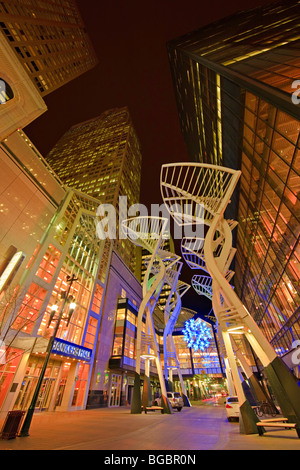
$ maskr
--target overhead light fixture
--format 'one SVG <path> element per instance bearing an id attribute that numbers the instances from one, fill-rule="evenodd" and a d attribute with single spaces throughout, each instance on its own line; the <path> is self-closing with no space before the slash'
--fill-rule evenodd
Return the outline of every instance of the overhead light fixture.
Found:
<path id="1" fill-rule="evenodd" d="M 229 333 L 236 334 L 240 334 L 243 332 L 239 331 L 244 329 L 244 326 L 240 326 L 238 327 L 231 328 L 227 330 L 228 332 Z"/>

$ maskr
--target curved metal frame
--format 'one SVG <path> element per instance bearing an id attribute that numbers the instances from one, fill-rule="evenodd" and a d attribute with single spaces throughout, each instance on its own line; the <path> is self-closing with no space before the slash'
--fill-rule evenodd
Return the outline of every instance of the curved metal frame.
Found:
<path id="1" fill-rule="evenodd" d="M 164 363 L 165 378 L 167 386 L 173 379 L 173 370 L 176 370 L 179 378 L 184 404 L 186 406 L 190 406 L 180 367 L 180 364 L 178 359 L 173 337 L 173 331 L 179 315 L 181 311 L 182 304 L 181 299 L 190 287 L 188 284 L 179 280 L 180 275 L 183 263 L 178 261 L 172 268 L 167 271 L 167 277 L 166 281 L 170 288 L 169 294 L 164 311 L 164 315 L 165 325 L 163 339 Z"/>
<path id="2" fill-rule="evenodd" d="M 180 258 L 175 254 L 164 250 L 164 235 L 166 231 L 168 223 L 168 219 L 157 217 L 136 217 L 122 221 L 122 227 L 124 232 L 131 240 L 135 244 L 147 250 L 150 254 L 147 263 L 147 268 L 143 283 L 143 299 L 139 309 L 137 321 L 136 362 L 136 368 L 134 389 L 133 393 L 131 411 L 133 413 L 141 413 L 142 405 L 148 406 L 150 397 L 150 360 L 155 359 L 161 389 L 162 399 L 162 405 L 166 413 L 172 413 L 172 409 L 167 398 L 167 392 L 160 357 L 159 348 L 156 337 L 154 324 L 152 315 L 157 304 L 163 286 L 172 275 L 173 269 Z M 145 374 L 143 398 L 141 401 L 140 388 L 141 362 L 142 349 L 143 345 L 146 349 L 145 360 Z M 146 315 L 146 332 L 143 336 L 142 329 L 144 312 Z"/>

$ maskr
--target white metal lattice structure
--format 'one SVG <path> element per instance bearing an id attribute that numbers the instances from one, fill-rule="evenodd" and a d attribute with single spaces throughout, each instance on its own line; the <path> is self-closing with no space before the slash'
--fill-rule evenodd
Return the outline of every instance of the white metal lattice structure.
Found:
<path id="1" fill-rule="evenodd" d="M 213 165 L 205 164 L 180 163 L 163 165 L 161 169 L 160 184 L 163 199 L 170 213 L 180 226 L 193 223 L 209 224 L 224 205 L 224 194 L 234 189 L 239 176 L 235 170 L 224 171 L 224 167 L 214 167 Z"/>
<path id="2" fill-rule="evenodd" d="M 239 172 L 229 171 L 223 168 L 205 164 L 178 164 L 176 165 L 163 165 L 161 172 L 161 190 L 164 201 L 171 215 L 179 224 L 184 225 L 186 218 L 186 212 L 189 211 L 189 220 L 196 224 L 206 225 L 208 233 L 217 213 L 223 213 L 228 203 L 225 197 L 233 192 L 239 177 Z M 217 311 L 224 307 L 224 299 L 220 288 L 213 289 L 214 282 L 209 268 L 205 249 L 207 233 L 204 238 L 183 238 L 181 245 L 183 258 L 191 268 L 204 270 L 208 275 L 197 275 L 192 277 L 192 284 L 197 293 L 205 296 L 212 300 L 214 310 L 218 323 L 222 323 Z M 223 279 L 233 275 L 228 269 L 235 253 L 230 240 L 226 239 L 223 228 L 217 225 L 210 243 L 210 257 L 216 259 Z M 230 369 L 236 380 L 239 391 L 239 402 L 244 403 L 246 399 L 240 383 L 239 375 L 236 364 L 231 355 Z M 224 348 L 225 356 L 225 363 L 228 363 L 228 345 Z M 230 230 L 236 225 L 231 221 L 227 225 Z"/>
<path id="3" fill-rule="evenodd" d="M 238 332 L 244 334 L 265 368 L 276 387 L 282 392 L 283 388 L 273 376 L 274 371 L 284 375 L 277 362 L 276 352 L 266 339 L 249 313 L 232 288 L 229 282 L 231 274 L 229 267 L 236 251 L 232 247 L 232 230 L 236 223 L 224 220 L 224 212 L 229 203 L 238 182 L 241 172 L 223 167 L 197 163 L 181 163 L 165 165 L 161 168 L 161 191 L 165 204 L 173 218 L 180 224 L 184 226 L 186 220 L 195 224 L 205 224 L 208 228 L 206 232 L 203 247 L 195 254 L 195 249 L 191 250 L 191 246 L 184 242 L 184 251 L 183 255 L 194 269 L 199 260 L 199 267 L 204 268 L 209 274 L 211 278 L 213 308 L 224 343 L 226 354 L 233 378 L 236 391 L 238 396 L 243 424 L 248 433 L 257 432 L 255 424 L 257 420 L 245 396 L 241 383 L 230 336 Z M 300 409 L 294 399 L 292 412 L 300 422 Z M 282 401 L 283 408 L 285 404 L 280 395 L 276 397 Z M 186 214 L 188 206 L 188 220 Z"/>
<path id="4" fill-rule="evenodd" d="M 196 270 L 202 269 L 207 272 L 204 256 L 204 238 L 190 238 L 184 237 L 181 242 L 181 250 L 182 256 L 188 266 L 192 269 L 198 269 Z"/>

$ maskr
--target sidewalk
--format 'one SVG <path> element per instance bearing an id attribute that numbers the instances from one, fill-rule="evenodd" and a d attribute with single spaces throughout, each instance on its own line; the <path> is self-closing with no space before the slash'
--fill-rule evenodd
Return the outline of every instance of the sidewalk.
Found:
<path id="1" fill-rule="evenodd" d="M 172 415 L 155 412 L 145 414 L 131 415 L 129 407 L 123 407 L 63 413 L 45 413 L 34 415 L 30 431 L 30 436 L 8 440 L 0 440 L 0 450 L 127 450 L 181 450 L 185 451 L 202 450 L 300 450 L 300 441 L 295 431 L 277 430 L 267 433 L 261 437 L 257 435 L 240 435 L 238 423 L 228 423 L 224 406 L 193 406 L 189 408 L 183 408 L 181 412 L 174 411 Z"/>

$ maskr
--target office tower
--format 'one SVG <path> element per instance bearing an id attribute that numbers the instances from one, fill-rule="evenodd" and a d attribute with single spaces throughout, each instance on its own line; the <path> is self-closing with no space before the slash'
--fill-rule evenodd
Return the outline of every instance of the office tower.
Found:
<path id="1" fill-rule="evenodd" d="M 34 0 L 5 0 L 0 3 L 0 29 L 34 84 L 42 96 L 46 95 L 94 67 L 97 63 L 97 59 L 86 30 L 75 0 L 57 0 L 50 2 L 38 2 Z"/>
<path id="2" fill-rule="evenodd" d="M 0 32 L 0 141 L 1 141 L 18 129 L 25 127 L 47 110 L 46 104 L 38 91 L 28 76 L 4 37 Z"/>
<path id="3" fill-rule="evenodd" d="M 235 290 L 279 355 L 287 360 L 294 343 L 300 336 L 299 310 L 300 290 L 299 237 L 300 202 L 300 160 L 299 156 L 300 106 L 298 97 L 300 64 L 299 15 L 299 1 L 284 1 L 238 13 L 168 43 L 168 51 L 181 127 L 191 160 L 220 165 L 242 170 L 239 186 L 231 202 L 227 217 L 237 219 L 239 224 L 235 232 L 235 240 L 237 251 L 235 263 Z"/>
<path id="4" fill-rule="evenodd" d="M 104 204 L 110 204 L 116 209 L 117 223 L 120 218 L 125 219 L 127 208 L 139 202 L 141 170 L 141 156 L 140 145 L 127 107 L 113 109 L 103 112 L 100 116 L 74 126 L 65 133 L 46 158 L 51 167 L 66 185 L 98 199 Z M 117 225 L 117 236 L 114 242 L 114 248 L 132 271 L 135 272 L 136 250 L 130 240 L 119 238 Z M 127 206 L 119 206 L 119 196 L 127 197 Z M 108 255 L 105 249 L 104 263 Z"/>

